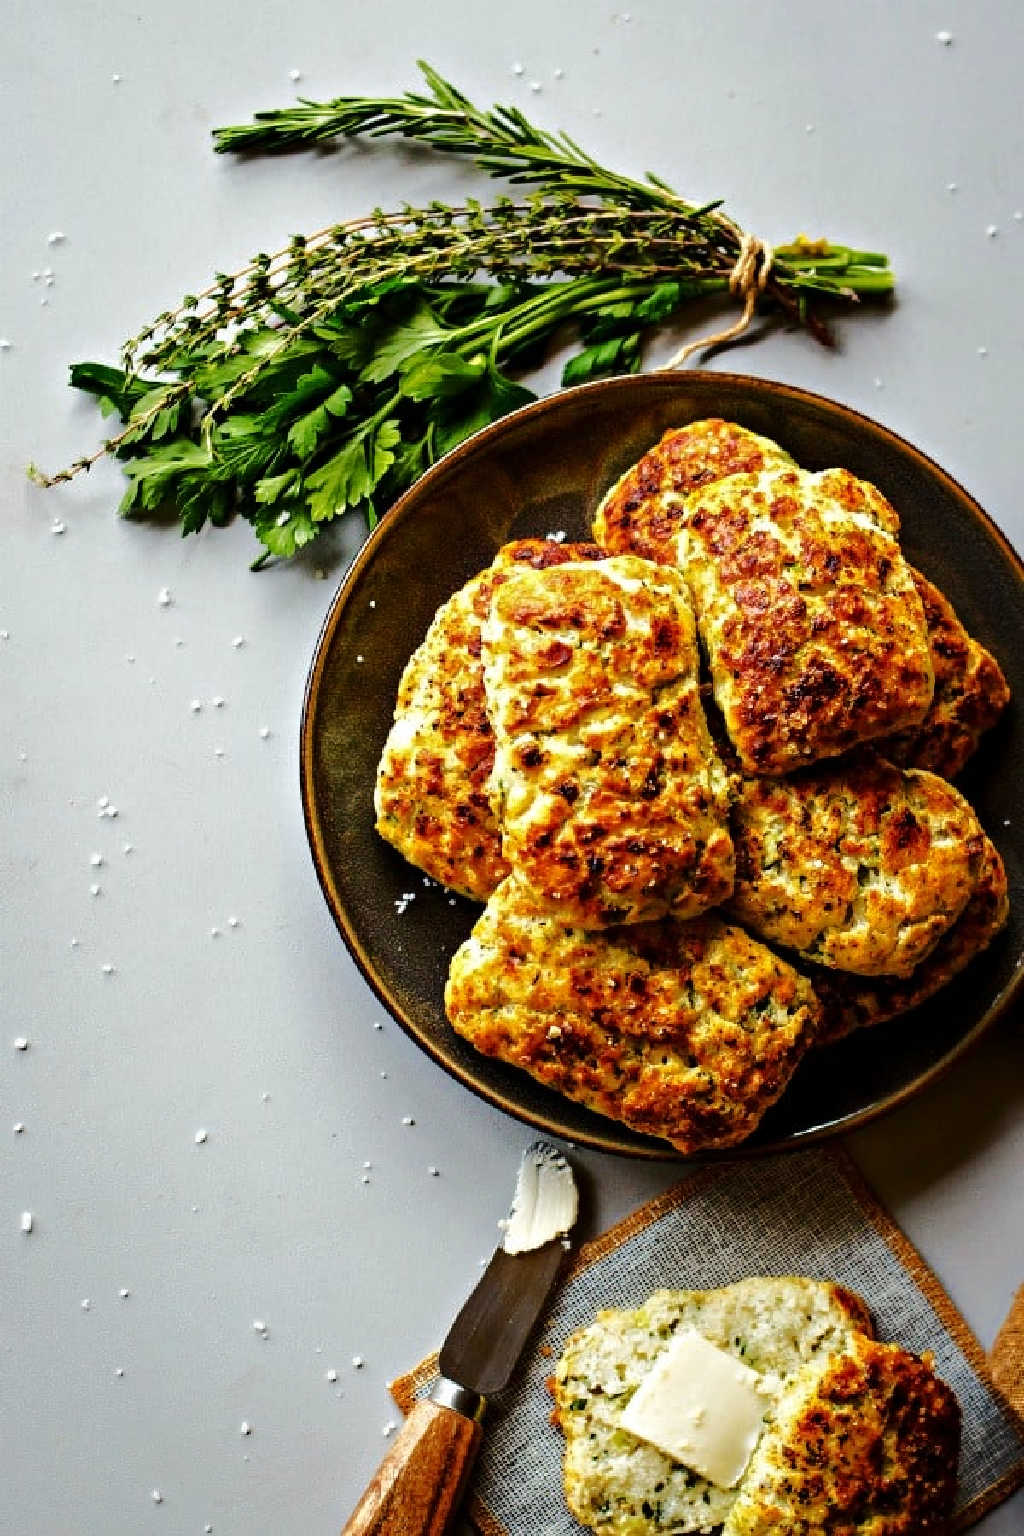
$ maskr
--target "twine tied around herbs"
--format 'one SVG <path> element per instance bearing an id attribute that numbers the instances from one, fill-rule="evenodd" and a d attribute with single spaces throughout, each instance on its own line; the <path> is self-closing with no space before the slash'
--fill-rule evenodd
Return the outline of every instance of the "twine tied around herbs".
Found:
<path id="1" fill-rule="evenodd" d="M 720 216 L 717 221 L 739 241 L 739 251 L 728 280 L 730 294 L 743 296 L 743 311 L 733 324 L 710 335 L 688 342 L 658 371 L 668 371 L 680 368 L 693 353 L 711 348 L 736 338 L 746 330 L 754 315 L 759 297 L 764 291 L 772 268 L 774 257 L 773 247 L 753 234 L 742 231 L 730 219 Z"/>

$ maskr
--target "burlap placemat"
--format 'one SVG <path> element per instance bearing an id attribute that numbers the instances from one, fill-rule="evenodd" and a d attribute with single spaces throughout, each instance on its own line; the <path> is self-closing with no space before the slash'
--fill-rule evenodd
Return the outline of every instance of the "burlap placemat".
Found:
<path id="1" fill-rule="evenodd" d="M 704 1167 L 584 1247 L 572 1261 L 534 1347 L 508 1391 L 490 1403 L 483 1448 L 471 1488 L 468 1512 L 483 1536 L 579 1536 L 580 1528 L 567 1511 L 561 1485 L 562 1436 L 550 1423 L 551 1398 L 545 1384 L 566 1338 L 604 1306 L 636 1306 L 658 1287 L 713 1288 L 753 1274 L 799 1274 L 838 1281 L 863 1297 L 873 1312 L 879 1337 L 918 1352 L 933 1351 L 937 1373 L 955 1390 L 964 1416 L 955 1533 L 965 1530 L 1024 1483 L 1024 1311 L 1024 1289 L 1001 1337 L 997 1386 L 980 1345 L 935 1276 L 866 1185 L 849 1155 L 831 1147 L 757 1162 L 722 1163 Z M 392 1384 L 392 1394 L 403 1412 L 430 1390 L 438 1374 L 436 1353 Z"/>

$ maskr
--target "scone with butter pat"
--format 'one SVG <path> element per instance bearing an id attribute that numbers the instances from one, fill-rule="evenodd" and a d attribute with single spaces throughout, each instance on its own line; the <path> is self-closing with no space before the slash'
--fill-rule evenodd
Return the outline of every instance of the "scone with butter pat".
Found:
<path id="1" fill-rule="evenodd" d="M 501 852 L 501 834 L 486 791 L 494 756 L 493 737 L 485 707 L 480 631 L 495 587 L 518 565 L 539 569 L 555 564 L 603 558 L 597 546 L 535 539 L 516 541 L 501 548 L 492 566 L 468 582 L 439 609 L 424 640 L 408 662 L 399 685 L 394 721 L 378 768 L 375 797 L 378 832 L 412 863 L 440 883 L 472 899 L 484 902 L 509 871 Z"/>
<path id="2" fill-rule="evenodd" d="M 713 417 L 667 431 L 658 442 L 611 487 L 598 508 L 593 525 L 594 540 L 611 554 L 634 554 L 668 565 L 676 564 L 678 535 L 687 496 L 715 481 L 737 473 L 748 473 L 772 468 L 792 466 L 792 459 L 779 445 L 732 422 Z"/>
<path id="3" fill-rule="evenodd" d="M 822 965 L 865 975 L 909 976 L 960 917 L 982 873 L 986 838 L 974 812 L 961 793 L 932 773 L 902 770 L 868 752 L 857 761 L 805 771 L 786 779 L 753 778 L 742 781 L 733 810 L 733 834 L 737 860 L 737 883 L 728 908 L 733 916 L 767 942 L 780 944 Z"/>
<path id="4" fill-rule="evenodd" d="M 873 1333 L 870 1315 L 858 1297 L 831 1283 L 798 1277 L 753 1278 L 713 1291 L 664 1290 L 655 1293 L 637 1310 L 607 1309 L 568 1340 L 551 1383 L 555 1399 L 554 1419 L 565 1435 L 564 1480 L 569 1510 L 579 1522 L 604 1536 L 653 1536 L 658 1531 L 705 1533 L 719 1529 L 738 1499 L 737 1488 L 721 1488 L 622 1428 L 622 1415 L 679 1330 L 693 1329 L 704 1339 L 759 1374 L 767 1387 L 766 1416 L 770 1416 L 774 1400 L 803 1371 L 850 1348 L 857 1337 Z"/>
<path id="5" fill-rule="evenodd" d="M 754 1131 L 766 1110 L 779 1098 L 816 1035 L 820 1009 L 809 982 L 755 939 L 711 915 L 682 924 L 670 919 L 601 931 L 584 931 L 538 913 L 514 875 L 501 885 L 451 964 L 445 999 L 449 1021 L 476 1049 L 526 1071 L 543 1084 L 637 1132 L 664 1138 L 683 1153 L 740 1143 Z"/>
<path id="6" fill-rule="evenodd" d="M 570 563 L 542 570 L 515 569 L 495 588 L 482 634 L 486 707 L 494 733 L 495 756 L 490 785 L 492 804 L 503 833 L 503 857 L 530 892 L 537 909 L 578 927 L 593 928 L 671 916 L 689 918 L 721 902 L 733 888 L 733 852 L 727 818 L 731 781 L 712 744 L 699 697 L 694 617 L 685 584 L 679 572 L 629 555 L 592 563 Z"/>
<path id="7" fill-rule="evenodd" d="M 933 702 L 920 724 L 880 743 L 885 754 L 899 765 L 928 769 L 947 779 L 955 778 L 978 747 L 981 736 L 994 726 L 1009 700 L 1009 688 L 998 662 L 964 627 L 946 596 L 917 570 L 911 571 L 923 603 L 935 681 Z"/>
<path id="8" fill-rule="evenodd" d="M 815 965 L 803 966 L 823 1007 L 824 1015 L 818 1043 L 825 1044 L 841 1039 L 857 1030 L 879 1024 L 910 1011 L 936 994 L 988 947 L 1005 924 L 1009 913 L 1007 878 L 1002 859 L 991 840 L 984 835 L 979 874 L 974 889 L 960 917 L 944 935 L 926 959 L 911 975 L 903 979 L 888 977 L 868 978 Z"/>
<path id="9" fill-rule="evenodd" d="M 773 1419 L 754 1454 L 721 1536 L 820 1536 L 833 1532 L 848 1536 L 946 1536 L 955 1504 L 960 1436 L 960 1410 L 955 1396 L 925 1361 L 899 1347 L 856 1336 L 844 1350 L 801 1372 L 779 1399 Z"/>
<path id="10" fill-rule="evenodd" d="M 715 698 L 745 773 L 776 776 L 840 754 L 857 744 L 918 725 L 932 702 L 934 680 L 922 599 L 898 543 L 899 519 L 879 490 L 840 468 L 815 473 L 785 468 L 721 479 L 687 498 L 676 554 L 693 594 L 700 635 L 708 654 Z"/>

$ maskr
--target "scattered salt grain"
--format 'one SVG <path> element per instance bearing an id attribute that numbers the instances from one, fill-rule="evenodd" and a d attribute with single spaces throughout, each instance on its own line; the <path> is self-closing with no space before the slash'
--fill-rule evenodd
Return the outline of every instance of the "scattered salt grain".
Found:
<path id="1" fill-rule="evenodd" d="M 84 1298 L 80 1304 L 82 1311 L 88 1311 L 91 1309 L 91 1300 L 88 1298 Z"/>
<path id="2" fill-rule="evenodd" d="M 58 230 L 50 233 L 47 238 L 47 242 L 51 247 L 64 242 L 67 237 L 63 231 Z"/>
<path id="3" fill-rule="evenodd" d="M 100 867 L 104 862 L 102 854 L 98 852 L 94 852 L 90 857 L 90 864 L 94 867 Z"/>
<path id="4" fill-rule="evenodd" d="M 292 68 L 289 72 L 289 79 L 294 82 L 301 80 L 302 74 L 300 70 L 296 68 Z"/>
<path id="5" fill-rule="evenodd" d="M 210 701 L 211 705 L 216 708 L 222 708 L 225 702 L 224 698 L 218 695 L 213 697 Z"/>
<path id="6" fill-rule="evenodd" d="M 363 1368 L 364 1364 L 363 1358 L 359 1355 L 352 1356 L 352 1364 L 353 1368 L 358 1370 Z"/>
<path id="7" fill-rule="evenodd" d="M 378 1031 L 383 1030 L 383 1022 L 379 1020 L 375 1020 L 373 1023 L 373 1028 Z"/>
<path id="8" fill-rule="evenodd" d="M 512 65 L 511 72 L 517 76 L 521 76 L 524 72 L 524 67 L 522 63 L 517 62 Z"/>
<path id="9" fill-rule="evenodd" d="M 382 1080 L 387 1080 L 388 1074 L 386 1070 L 382 1070 L 379 1075 Z"/>
<path id="10" fill-rule="evenodd" d="M 541 81 L 531 81 L 529 87 L 530 91 L 535 94 L 540 93 L 542 89 Z"/>
<path id="11" fill-rule="evenodd" d="M 263 1319 L 254 1319 L 252 1323 L 252 1329 L 262 1336 L 266 1336 L 268 1332 L 268 1324 Z"/>
<path id="12" fill-rule="evenodd" d="M 385 1438 L 389 1437 L 394 1433 L 396 1426 L 394 1422 L 389 1420 L 382 1427 L 382 1434 Z"/>
<path id="13" fill-rule="evenodd" d="M 94 897 L 98 897 L 101 893 L 101 886 L 93 882 L 89 888 L 90 894 Z"/>
<path id="14" fill-rule="evenodd" d="M 250 1436 L 252 1433 L 252 1425 L 247 1421 L 242 1421 L 239 1431 L 240 1435 L 244 1437 Z"/>
<path id="15" fill-rule="evenodd" d="M 151 1496 L 152 1500 L 155 1504 L 159 1504 L 163 1502 L 163 1496 L 159 1489 L 152 1489 Z"/>
<path id="16" fill-rule="evenodd" d="M 113 73 L 111 79 L 112 83 L 116 85 L 122 82 L 122 76 L 118 73 Z"/>
<path id="17" fill-rule="evenodd" d="M 950 181 L 946 186 L 946 190 L 951 193 L 955 193 L 958 189 L 958 183 Z"/>
<path id="18" fill-rule="evenodd" d="M 332 1368 L 326 1371 L 325 1378 L 328 1382 L 333 1383 L 337 1382 L 338 1378 L 338 1373 L 336 1369 Z"/>
<path id="19" fill-rule="evenodd" d="M 558 67 L 553 70 L 553 78 L 558 79 L 564 78 L 564 69 Z"/>
<path id="20" fill-rule="evenodd" d="M 259 728 L 259 733 L 260 738 L 265 740 L 268 739 L 271 733 L 269 727 L 264 725 Z"/>
<path id="21" fill-rule="evenodd" d="M 1024 221 L 1024 210 L 1015 210 L 1012 215 L 1013 220 L 1019 222 Z M 4 344 L 0 343 L 0 347 Z"/>
<path id="22" fill-rule="evenodd" d="M 360 1180 L 361 1184 L 365 1185 L 369 1185 L 371 1181 L 368 1174 L 362 1175 Z"/>
<path id="23" fill-rule="evenodd" d="M 21 1216 L 20 1223 L 20 1230 L 27 1235 L 33 1231 L 33 1214 L 29 1211 L 24 1211 Z"/>
<path id="24" fill-rule="evenodd" d="M 164 607 L 170 606 L 173 601 L 173 597 L 169 588 L 165 586 L 160 589 L 158 593 L 157 600 L 158 605 Z"/>
<path id="25" fill-rule="evenodd" d="M 402 1125 L 408 1127 L 413 1126 L 415 1122 L 414 1118 L 410 1116 L 406 1116 L 402 1118 Z"/>
<path id="26" fill-rule="evenodd" d="M 205 1144 L 208 1139 L 208 1133 L 206 1129 L 200 1128 L 194 1133 L 194 1142 L 198 1145 Z"/>
<path id="27" fill-rule="evenodd" d="M 234 915 L 230 915 L 227 920 L 229 928 L 235 929 L 239 926 L 240 922 L 239 918 Z"/>
<path id="28" fill-rule="evenodd" d="M 565 530 L 557 530 L 548 532 L 545 537 L 547 541 L 559 543 L 564 542 L 567 536 Z"/>
<path id="29" fill-rule="evenodd" d="M 238 649 L 244 645 L 244 636 L 239 634 L 234 637 L 231 642 L 232 647 Z"/>
<path id="30" fill-rule="evenodd" d="M 999 232 L 997 224 L 990 224 L 986 226 L 985 234 L 989 238 L 993 238 L 997 236 Z"/>
<path id="31" fill-rule="evenodd" d="M 59 519 L 54 519 L 50 526 L 50 531 L 52 535 L 57 536 L 63 535 L 66 531 L 66 523 Z"/>
<path id="32" fill-rule="evenodd" d="M 222 934 L 222 930 L 218 927 L 215 926 L 210 928 L 210 938 L 219 938 Z"/>
<path id="33" fill-rule="evenodd" d="M 197 699 L 192 699 L 189 706 L 191 712 L 196 713 L 200 712 L 202 708 L 201 700 Z"/>
<path id="34" fill-rule="evenodd" d="M 123 1378 L 125 1373 L 123 1368 L 119 1367 L 114 1370 L 115 1377 L 119 1378 Z"/>
<path id="35" fill-rule="evenodd" d="M 12 342 L 7 338 L 0 338 L 0 351 L 6 351 L 12 349 Z"/>
<path id="36" fill-rule="evenodd" d="M 947 47 L 951 45 L 953 41 L 953 34 L 949 31 L 944 29 L 939 31 L 935 35 L 935 40 L 942 45 Z"/>
<path id="37" fill-rule="evenodd" d="M 123 1300 L 129 1298 L 130 1292 L 128 1288 L 122 1287 L 119 1291 L 119 1297 Z"/>
<path id="38" fill-rule="evenodd" d="M 429 1165 L 427 1170 L 429 1175 L 432 1177 L 439 1177 L 440 1169 L 433 1165 Z"/>
<path id="39" fill-rule="evenodd" d="M 376 608 L 376 600 L 370 600 L 368 605 L 371 610 Z M 1022 216 L 1019 214 L 1015 214 L 1014 217 L 1019 218 Z"/>
<path id="40" fill-rule="evenodd" d="M 220 746 L 215 746 L 213 750 L 213 755 L 218 758 L 223 758 L 225 754 L 224 748 Z"/>
<path id="41" fill-rule="evenodd" d="M 18 1121 L 13 1124 L 12 1130 L 14 1135 L 20 1135 L 24 1133 L 25 1127 L 23 1122 Z"/>
<path id="42" fill-rule="evenodd" d="M 115 967 L 111 963 L 107 962 L 102 964 L 100 968 L 102 973 L 107 976 L 114 974 Z"/>
<path id="43" fill-rule="evenodd" d="M 980 357 L 984 357 L 988 355 L 988 350 L 987 346 L 979 346 L 977 349 L 977 355 Z"/>
<path id="44" fill-rule="evenodd" d="M 14 1039 L 13 1046 L 15 1050 L 23 1052 L 27 1050 L 29 1045 L 28 1037 L 20 1036 Z"/>
<path id="45" fill-rule="evenodd" d="M 372 1163 L 368 1160 L 363 1162 L 363 1168 L 366 1170 L 370 1170 L 372 1167 Z"/>
<path id="46" fill-rule="evenodd" d="M 122 852 L 126 855 L 130 854 L 134 848 L 134 844 L 129 841 L 122 845 Z"/>
<path id="47" fill-rule="evenodd" d="M 44 307 L 48 306 L 49 302 L 48 298 L 44 296 L 39 299 L 40 306 Z"/>

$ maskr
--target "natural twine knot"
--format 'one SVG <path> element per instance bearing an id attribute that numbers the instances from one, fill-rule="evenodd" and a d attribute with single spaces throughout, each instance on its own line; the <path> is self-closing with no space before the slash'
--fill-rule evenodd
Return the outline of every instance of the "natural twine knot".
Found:
<path id="1" fill-rule="evenodd" d="M 732 325 L 713 334 L 687 343 L 659 371 L 678 369 L 694 352 L 711 348 L 733 339 L 743 333 L 752 320 L 759 297 L 765 288 L 773 265 L 774 253 L 770 244 L 747 232 L 742 232 L 728 220 L 723 222 L 740 240 L 740 248 L 728 280 L 730 294 L 743 296 L 744 305 L 742 313 Z"/>

